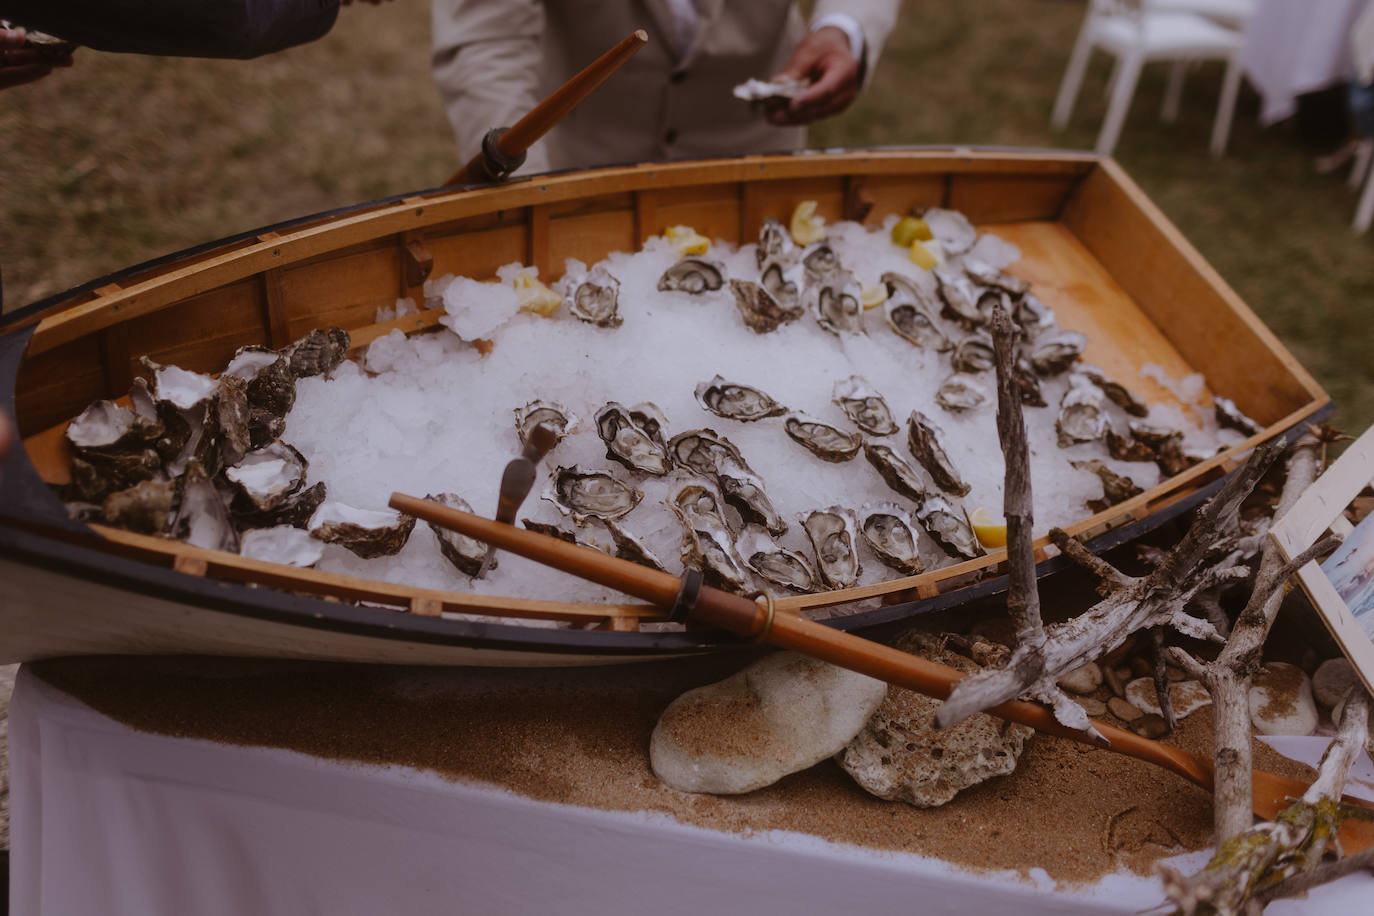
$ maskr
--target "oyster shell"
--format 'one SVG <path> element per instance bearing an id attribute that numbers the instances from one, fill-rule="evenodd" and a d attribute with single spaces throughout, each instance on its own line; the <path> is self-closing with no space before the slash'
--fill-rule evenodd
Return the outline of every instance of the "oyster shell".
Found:
<path id="1" fill-rule="evenodd" d="M 963 265 L 966 274 L 976 283 L 985 287 L 991 287 L 1005 292 L 1013 296 L 1022 296 L 1029 291 L 1030 284 L 1026 281 L 1008 274 L 979 259 L 973 258 L 965 258 Z"/>
<path id="2" fill-rule="evenodd" d="M 575 544 L 579 543 L 575 533 L 562 528 L 557 525 L 538 522 L 528 518 L 521 520 L 523 525 L 527 530 L 557 538 L 568 543 Z"/>
<path id="3" fill-rule="evenodd" d="M 1086 337 L 1077 331 L 1062 330 L 1039 338 L 1030 355 L 1030 360 L 1033 367 L 1040 375 L 1052 376 L 1067 370 L 1081 355 L 1087 342 Z"/>
<path id="4" fill-rule="evenodd" d="M 177 486 L 174 481 L 149 479 L 113 493 L 106 497 L 100 509 L 100 518 L 109 525 L 148 535 L 159 535 L 166 531 L 174 502 Z"/>
<path id="5" fill-rule="evenodd" d="M 972 559 L 982 555 L 983 550 L 964 514 L 960 511 L 956 511 L 949 501 L 940 495 L 933 495 L 917 510 L 917 520 L 938 545 L 950 556 Z"/>
<path id="6" fill-rule="evenodd" d="M 706 584 L 744 595 L 748 590 L 748 575 L 737 557 L 717 498 L 708 487 L 692 484 L 683 488 L 670 499 L 669 505 L 684 527 L 682 557 L 684 565 L 700 569 Z"/>
<path id="7" fill-rule="evenodd" d="M 756 251 L 756 263 L 761 273 L 769 263 L 778 264 L 780 268 L 796 263 L 800 259 L 798 248 L 787 229 L 779 220 L 765 219 L 760 229 Z"/>
<path id="8" fill-rule="evenodd" d="M 734 444 L 711 429 L 686 430 L 668 441 L 667 451 L 674 464 L 687 470 L 708 478 L 714 477 L 730 463 L 745 465 L 743 457 Z"/>
<path id="9" fill-rule="evenodd" d="M 526 444 L 529 435 L 537 425 L 546 425 L 556 434 L 555 444 L 576 429 L 578 422 L 576 415 L 562 405 L 552 401 L 534 400 L 515 410 L 515 427 L 522 446 Z"/>
<path id="10" fill-rule="evenodd" d="M 800 78 L 780 77 L 770 81 L 765 81 L 755 78 L 751 78 L 733 87 L 732 94 L 737 99 L 749 102 L 760 102 L 772 100 L 788 100 L 800 94 L 810 86 L 810 81 Z M 767 222 L 777 222 L 771 219 Z"/>
<path id="11" fill-rule="evenodd" d="M 953 342 L 940 327 L 933 316 L 938 304 L 930 300 L 911 279 L 895 272 L 883 273 L 881 280 L 888 292 L 888 298 L 883 306 L 889 323 L 898 334 L 916 346 L 943 352 L 953 347 Z"/>
<path id="12" fill-rule="evenodd" d="M 88 502 L 102 501 L 107 495 L 158 476 L 161 471 L 163 463 L 159 453 L 150 447 L 132 451 L 103 453 L 95 452 L 74 455 L 71 464 L 72 489 L 79 498 Z"/>
<path id="13" fill-rule="evenodd" d="M 837 254 L 827 240 L 821 240 L 805 247 L 801 254 L 801 263 L 807 285 L 813 285 L 827 278 L 844 271 Z"/>
<path id="14" fill-rule="evenodd" d="M 1019 392 L 1021 403 L 1028 406 L 1045 407 L 1047 403 L 1042 392 L 1038 375 L 1023 354 L 1018 353 L 1013 366 L 1013 379 Z"/>
<path id="15" fill-rule="evenodd" d="M 174 504 L 167 532 L 174 538 L 198 547 L 237 553 L 239 545 L 238 535 L 225 501 L 197 460 L 191 458 L 185 471 L 176 481 Z"/>
<path id="16" fill-rule="evenodd" d="M 323 557 L 324 544 L 302 529 L 288 525 L 274 527 L 250 530 L 243 535 L 240 546 L 240 554 L 249 558 L 301 567 L 312 567 Z"/>
<path id="17" fill-rule="evenodd" d="M 718 262 L 695 256 L 686 256 L 668 268 L 658 282 L 657 288 L 661 291 L 679 291 L 695 295 L 723 288 L 725 278 L 724 265 Z"/>
<path id="18" fill-rule="evenodd" d="M 155 415 L 151 418 L 109 400 L 98 400 L 90 405 L 68 424 L 63 437 L 78 454 L 102 453 L 106 454 L 140 449 L 153 442 L 161 435 L 162 425 Z"/>
<path id="19" fill-rule="evenodd" d="M 612 538 L 614 546 L 614 555 L 622 559 L 664 572 L 668 571 L 665 565 L 643 544 L 629 532 L 612 519 L 602 519 L 603 523 Z"/>
<path id="20" fill-rule="evenodd" d="M 921 215 L 935 239 L 939 241 L 946 254 L 951 256 L 964 253 L 974 245 L 977 240 L 977 231 L 964 214 L 958 211 L 939 208 L 928 208 Z"/>
<path id="21" fill-rule="evenodd" d="M 350 337 L 347 331 L 337 326 L 326 329 L 315 329 L 283 350 L 283 355 L 287 357 L 291 374 L 296 378 L 324 375 L 327 379 L 346 357 L 350 346 Z"/>
<path id="22" fill-rule="evenodd" d="M 564 299 L 568 311 L 579 320 L 601 327 L 612 328 L 621 326 L 623 319 L 618 312 L 619 281 L 606 270 L 601 264 L 597 264 L 574 284 L 570 282 L 571 291 Z"/>
<path id="23" fill-rule="evenodd" d="M 1222 427 L 1238 431 L 1247 436 L 1251 436 L 1260 432 L 1262 428 L 1259 424 L 1241 412 L 1233 401 L 1224 397 L 1214 396 L 1214 410 L 1217 421 Z"/>
<path id="24" fill-rule="evenodd" d="M 599 435 L 607 447 L 606 456 L 631 470 L 661 476 L 671 468 L 662 434 L 663 420 L 661 414 L 655 406 L 650 404 L 637 405 L 633 411 L 612 400 L 596 413 L 594 420 Z"/>
<path id="25" fill-rule="evenodd" d="M 199 461 L 204 471 L 211 475 L 217 471 L 218 451 L 216 447 L 217 424 L 214 415 L 216 396 L 219 389 L 218 381 L 209 376 L 187 371 L 175 366 L 161 366 L 144 357 L 140 361 L 153 375 L 152 396 L 157 403 L 159 416 L 163 425 L 163 436 L 158 440 L 157 449 L 170 476 L 179 478 L 192 459 Z"/>
<path id="26" fill-rule="evenodd" d="M 1084 376 L 1075 374 L 1070 379 L 1070 385 L 1061 401 L 1059 414 L 1056 420 L 1056 427 L 1059 447 L 1063 447 L 1102 438 L 1106 433 L 1107 417 L 1104 408 L 1105 396 L 1099 388 Z"/>
<path id="27" fill-rule="evenodd" d="M 488 546 L 485 542 L 443 527 L 427 522 L 438 542 L 442 554 L 457 570 L 470 577 L 482 577 L 485 573 L 483 568 L 488 552 Z M 427 494 L 425 498 L 441 505 L 472 514 L 472 506 L 459 495 L 449 492 Z M 498 564 L 494 558 L 488 568 L 493 568 Z"/>
<path id="28" fill-rule="evenodd" d="M 804 311 L 798 303 L 795 283 L 790 288 L 789 308 L 779 304 L 784 300 L 766 287 L 757 283 L 731 278 L 730 284 L 736 305 L 746 326 L 756 333 L 770 333 L 782 324 L 796 320 Z"/>
<path id="29" fill-rule="evenodd" d="M 215 417 L 217 428 L 216 442 L 219 452 L 218 466 L 224 467 L 238 464 L 252 447 L 250 407 L 246 395 L 247 383 L 239 378 L 223 374 L 219 380 Z"/>
<path id="30" fill-rule="evenodd" d="M 327 496 L 327 487 L 325 481 L 320 481 L 311 486 L 300 490 L 272 509 L 265 511 L 234 512 L 234 521 L 241 530 L 288 525 L 299 528 L 306 528 L 313 516 Z"/>
<path id="31" fill-rule="evenodd" d="M 978 326 L 986 320 L 978 308 L 979 290 L 969 277 L 957 267 L 946 263 L 937 265 L 933 271 L 937 281 L 939 294 L 946 315 L 968 326 Z"/>
<path id="32" fill-rule="evenodd" d="M 946 410 L 958 412 L 977 408 L 988 401 L 989 394 L 976 376 L 960 372 L 952 375 L 945 380 L 937 391 L 935 397 L 936 402 Z"/>
<path id="33" fill-rule="evenodd" d="M 851 460 L 856 456 L 863 442 L 862 437 L 848 434 L 824 422 L 799 414 L 794 413 L 787 416 L 784 422 L 784 429 L 789 436 L 824 461 L 839 463 Z"/>
<path id="34" fill-rule="evenodd" d="M 1170 441 L 1182 441 L 1182 432 L 1169 427 L 1134 421 L 1130 421 L 1127 426 L 1132 437 L 1144 445 L 1156 451 L 1162 448 Z"/>
<path id="35" fill-rule="evenodd" d="M 982 289 L 977 298 L 976 307 L 981 317 L 983 324 L 989 324 L 996 309 L 1000 307 L 1010 315 L 1011 310 L 1010 297 L 1003 291 L 996 289 Z"/>
<path id="36" fill-rule="evenodd" d="M 1142 488 L 1135 483 L 1130 477 L 1119 474 L 1103 462 L 1097 459 L 1081 461 L 1070 461 L 1074 468 L 1094 473 L 1103 484 L 1103 500 L 1089 500 L 1088 505 L 1091 510 L 1096 512 L 1129 499 L 1143 492 Z"/>
<path id="37" fill-rule="evenodd" d="M 643 498 L 642 492 L 618 480 L 606 472 L 596 471 L 584 472 L 577 468 L 560 466 L 554 471 L 549 488 L 542 497 L 552 502 L 562 511 L 580 523 L 591 517 L 604 519 L 622 517 L 632 510 Z"/>
<path id="38" fill-rule="evenodd" d="M 856 584 L 862 570 L 857 551 L 857 527 L 852 513 L 840 507 L 833 506 L 820 510 L 814 510 L 803 518 L 803 524 L 817 557 L 817 569 L 823 583 L 831 589 L 847 588 Z"/>
<path id="39" fill-rule="evenodd" d="M 1120 435 L 1109 422 L 1105 434 L 1109 454 L 1115 459 L 1123 461 L 1154 461 L 1157 457 L 1155 450 L 1145 443 L 1136 438 Z"/>
<path id="40" fill-rule="evenodd" d="M 1149 408 L 1120 383 L 1110 379 L 1096 366 L 1082 365 L 1076 370 L 1098 386 L 1110 400 L 1130 415 L 1141 418 L 1148 417 Z"/>
<path id="41" fill-rule="evenodd" d="M 727 460 L 722 462 L 716 480 L 725 501 L 736 509 L 744 522 L 761 525 L 776 537 L 787 531 L 787 524 L 779 515 L 763 488 L 763 481 L 745 463 Z"/>
<path id="42" fill-rule="evenodd" d="M 1028 292 L 1016 299 L 1013 309 L 1013 319 L 1019 328 L 1023 337 L 1032 340 L 1056 325 L 1057 319 L 1052 309 L 1031 293 Z"/>
<path id="43" fill-rule="evenodd" d="M 852 273 L 841 271 L 829 274 L 807 287 L 806 293 L 812 309 L 821 327 L 837 336 L 863 333 L 862 289 Z"/>
<path id="44" fill-rule="evenodd" d="M 295 382 L 288 359 L 280 353 L 263 347 L 242 347 L 231 361 L 223 374 L 242 379 L 247 383 L 247 398 L 250 408 L 257 408 L 268 416 L 284 418 L 294 405 L 296 395 Z M 254 447 L 259 447 L 266 442 L 256 441 L 261 433 L 255 426 L 251 431 L 255 440 Z M 258 425 L 265 425 L 260 417 Z M 273 434 L 267 441 L 277 437 Z"/>
<path id="45" fill-rule="evenodd" d="M 906 510 L 894 504 L 883 504 L 863 511 L 860 531 L 874 553 L 885 565 L 906 575 L 914 575 L 924 571 L 924 566 L 919 555 L 918 544 L 912 521 Z"/>
<path id="46" fill-rule="evenodd" d="M 966 337 L 957 344 L 951 357 L 951 362 L 956 371 L 967 373 L 984 372 L 995 368 L 995 350 L 991 338 L 983 334 L 975 334 Z"/>
<path id="47" fill-rule="evenodd" d="M 903 459 L 890 447 L 882 444 L 865 442 L 863 447 L 866 458 L 877 471 L 890 488 L 899 494 L 908 498 L 919 504 L 926 499 L 927 493 L 925 485 L 914 468 Z"/>
<path id="48" fill-rule="evenodd" d="M 833 391 L 833 399 L 842 409 L 852 422 L 862 430 L 876 436 L 886 436 L 897 432 L 899 428 L 893 419 L 890 409 L 883 398 L 866 380 L 859 376 L 851 376 L 836 382 Z"/>
<path id="49" fill-rule="evenodd" d="M 751 569 L 768 583 L 797 592 L 808 592 L 814 589 L 816 584 L 816 573 L 803 554 L 782 547 L 757 528 L 749 528 L 736 546 L 738 551 Z"/>
<path id="50" fill-rule="evenodd" d="M 698 384 L 695 390 L 695 398 L 703 408 L 721 417 L 746 422 L 782 415 L 787 412 L 787 408 L 779 404 L 767 394 L 753 387 L 728 381 L 717 374 L 710 381 Z"/>
<path id="51" fill-rule="evenodd" d="M 962 480 L 949 458 L 942 441 L 942 435 L 936 425 L 927 417 L 918 411 L 913 411 L 908 420 L 908 443 L 913 455 L 941 489 L 959 496 L 966 496 L 971 486 Z"/>
<path id="52" fill-rule="evenodd" d="M 393 555 L 400 551 L 410 536 L 416 521 L 415 517 L 391 510 L 369 510 L 356 508 L 339 502 L 330 502 L 319 506 L 307 525 L 312 536 L 327 543 L 339 544 L 364 559 Z"/>
<path id="53" fill-rule="evenodd" d="M 231 507 L 238 514 L 268 513 L 281 507 L 304 486 L 309 463 L 300 452 L 288 444 L 278 440 L 260 449 L 245 454 L 239 465 L 225 469 L 224 476 L 236 488 Z"/>

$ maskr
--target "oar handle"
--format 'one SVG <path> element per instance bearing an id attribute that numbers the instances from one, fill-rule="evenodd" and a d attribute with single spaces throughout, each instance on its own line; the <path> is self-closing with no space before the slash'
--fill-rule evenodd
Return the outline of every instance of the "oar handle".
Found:
<path id="1" fill-rule="evenodd" d="M 648 33 L 640 29 L 630 34 L 565 83 L 511 127 L 496 134 L 494 140 L 498 157 L 509 162 L 523 161 L 524 154 L 531 146 L 615 72 L 648 41 Z M 462 168 L 447 180 L 446 185 L 464 184 L 484 180 L 489 176 L 485 164 L 488 156 L 485 151 L 477 154 Z"/>

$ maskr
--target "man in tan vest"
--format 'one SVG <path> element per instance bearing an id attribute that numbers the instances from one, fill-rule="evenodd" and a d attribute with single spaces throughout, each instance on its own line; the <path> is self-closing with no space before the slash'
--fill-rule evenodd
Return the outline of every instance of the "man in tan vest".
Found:
<path id="1" fill-rule="evenodd" d="M 896 16 L 899 0 L 817 0 L 809 28 L 792 0 L 433 0 L 434 74 L 459 143 L 459 162 L 476 155 L 487 129 L 511 125 L 555 88 L 635 28 L 648 30 L 651 41 L 530 151 L 523 173 L 608 164 L 791 150 L 805 145 L 804 123 L 841 112 L 855 98 L 872 70 Z M 810 88 L 785 106 L 765 113 L 731 96 L 733 87 L 751 78 L 767 79 L 781 73 L 811 81 Z"/>

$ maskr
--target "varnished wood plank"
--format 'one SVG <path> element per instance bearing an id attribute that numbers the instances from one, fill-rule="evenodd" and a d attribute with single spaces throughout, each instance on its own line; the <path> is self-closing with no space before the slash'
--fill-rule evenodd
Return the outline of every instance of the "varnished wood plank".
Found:
<path id="1" fill-rule="evenodd" d="M 117 395 L 128 391 L 132 383 L 131 358 L 127 323 L 119 323 L 111 326 L 98 333 L 107 395 Z"/>
<path id="2" fill-rule="evenodd" d="M 591 266 L 612 251 L 630 251 L 639 247 L 635 235 L 633 214 L 628 211 L 604 211 L 585 214 L 568 215 L 555 219 L 549 233 L 548 270 L 541 267 L 540 278 L 550 282 L 562 276 L 567 258 L 576 258 Z"/>
<path id="3" fill-rule="evenodd" d="M 276 268 L 265 271 L 261 274 L 264 315 L 264 325 L 266 329 L 267 346 L 274 349 L 283 347 L 291 342 L 288 316 L 282 280 L 282 268 Z"/>
<path id="4" fill-rule="evenodd" d="M 550 217 L 548 205 L 539 205 L 529 208 L 526 230 L 526 254 L 522 260 L 524 264 L 535 267 L 538 271 L 538 276 L 546 281 L 550 279 Z"/>

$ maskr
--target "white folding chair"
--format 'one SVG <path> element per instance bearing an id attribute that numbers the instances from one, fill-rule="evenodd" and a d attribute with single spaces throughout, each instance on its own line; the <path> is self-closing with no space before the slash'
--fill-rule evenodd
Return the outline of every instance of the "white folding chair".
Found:
<path id="1" fill-rule="evenodd" d="M 1211 139 L 1212 155 L 1221 156 L 1226 146 L 1241 78 L 1240 55 L 1244 39 L 1241 30 L 1226 27 L 1198 13 L 1183 8 L 1188 0 L 1090 0 L 1089 10 L 1077 38 L 1052 111 L 1052 126 L 1061 130 L 1068 122 L 1093 50 L 1098 48 L 1116 57 L 1107 111 L 1094 148 L 1099 154 L 1110 155 L 1116 146 L 1143 65 L 1149 62 L 1168 60 L 1177 62 L 1165 100 L 1164 116 L 1168 119 L 1177 112 L 1184 72 L 1177 64 L 1209 59 L 1227 60 L 1227 69 Z"/>
<path id="2" fill-rule="evenodd" d="M 1352 225 L 1355 231 L 1361 234 L 1369 230 L 1374 220 L 1374 160 L 1374 139 L 1363 139 L 1356 155 L 1351 174 L 1352 183 L 1357 183 L 1363 171 L 1364 189 L 1360 196 Z"/>

